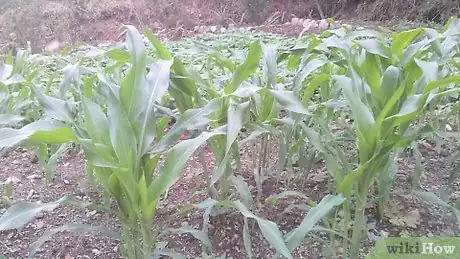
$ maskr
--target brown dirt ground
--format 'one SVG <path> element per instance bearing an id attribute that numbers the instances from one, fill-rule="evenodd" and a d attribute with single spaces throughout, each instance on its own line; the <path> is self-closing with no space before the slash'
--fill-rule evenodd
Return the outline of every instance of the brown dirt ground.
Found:
<path id="1" fill-rule="evenodd" d="M 37 163 L 34 154 L 29 150 L 19 149 L 0 159 L 0 181 L 4 181 L 9 177 L 15 177 L 17 182 L 14 186 L 14 200 L 22 200 L 47 202 L 54 201 L 65 195 L 72 195 L 84 201 L 101 202 L 100 195 L 85 183 L 85 168 L 82 154 L 66 154 L 58 165 L 53 183 L 49 186 L 44 183 Z M 459 234 L 455 219 L 451 214 L 434 205 L 428 205 L 410 193 L 410 175 L 414 167 L 413 156 L 405 155 L 398 161 L 399 167 L 396 183 L 391 195 L 391 202 L 386 209 L 391 212 L 398 212 L 394 215 L 387 215 L 381 220 L 376 219 L 373 208 L 368 209 L 369 223 L 375 225 L 371 231 L 379 233 L 385 232 L 391 235 L 443 235 L 454 236 Z M 42 235 L 46 229 L 74 222 L 96 225 L 102 225 L 117 231 L 121 228 L 112 212 L 104 213 L 73 207 L 63 206 L 50 213 L 45 213 L 18 231 L 5 231 L 0 233 L 0 254 L 8 258 L 26 258 L 28 246 Z M 197 158 L 192 156 L 182 176 L 170 190 L 166 199 L 159 209 L 155 221 L 159 229 L 177 228 L 186 226 L 201 229 L 202 225 L 202 211 L 190 211 L 184 214 L 182 210 L 186 204 L 197 203 L 206 199 L 203 169 Z M 35 258 L 120 258 L 118 239 L 98 234 L 80 234 L 64 232 L 56 235 L 36 254 Z M 229 258 L 246 258 L 242 237 L 243 218 L 239 214 L 231 213 L 210 218 L 209 235 L 213 242 L 213 255 L 225 255 Z M 320 162 L 309 175 L 310 179 L 305 186 L 295 181 L 287 182 L 283 176 L 278 182 L 272 177 L 268 177 L 263 186 L 262 202 L 269 196 L 287 189 L 301 191 L 317 203 L 327 192 L 327 179 L 323 177 L 324 169 Z M 427 145 L 423 146 L 425 174 L 422 178 L 422 186 L 428 190 L 437 191 L 446 181 L 445 177 L 450 166 L 446 161 L 448 152 L 444 152 L 440 155 Z M 297 210 L 281 214 L 289 204 L 303 202 L 296 197 L 283 200 L 274 206 L 268 205 L 259 207 L 256 214 L 276 222 L 284 234 L 301 222 L 305 212 Z M 174 234 L 165 234 L 161 239 L 167 242 L 169 247 L 191 258 L 199 258 L 203 250 L 199 241 L 189 234 L 178 235 Z M 254 254 L 256 258 L 271 258 L 273 251 L 263 239 L 257 226 L 250 224 Z M 294 258 L 320 258 L 321 247 L 316 242 L 307 242 L 295 250 Z M 420 218 L 413 227 L 391 224 L 390 219 L 415 210 L 419 211 Z M 242 166 L 239 174 L 243 176 L 249 184 L 253 186 L 250 151 L 242 149 Z M 209 152 L 205 159 L 211 170 L 213 166 L 213 158 Z M 276 154 L 272 154 L 270 161 L 276 161 Z M 366 240 L 368 247 L 372 247 L 372 241 Z M 252 188 L 255 198 L 256 190 Z"/>

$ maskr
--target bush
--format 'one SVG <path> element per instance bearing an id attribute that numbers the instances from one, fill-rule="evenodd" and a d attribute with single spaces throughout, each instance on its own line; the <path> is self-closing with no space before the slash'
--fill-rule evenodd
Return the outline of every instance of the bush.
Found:
<path id="1" fill-rule="evenodd" d="M 259 23 L 264 21 L 264 19 L 268 5 L 270 4 L 270 0 L 246 0 L 247 15 L 248 14 L 249 15 L 248 19 L 249 21 Z"/>

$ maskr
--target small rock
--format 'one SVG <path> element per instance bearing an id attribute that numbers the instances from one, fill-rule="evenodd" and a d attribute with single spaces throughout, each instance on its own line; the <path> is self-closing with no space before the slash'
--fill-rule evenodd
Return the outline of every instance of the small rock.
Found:
<path id="1" fill-rule="evenodd" d="M 12 232 L 7 235 L 7 239 L 9 239 L 13 238 L 14 234 L 14 232 Z"/>
<path id="2" fill-rule="evenodd" d="M 36 229 L 40 229 L 43 228 L 44 224 L 44 222 L 42 221 L 38 221 L 35 225 Z"/>
<path id="3" fill-rule="evenodd" d="M 38 219 L 42 219 L 44 216 L 45 215 L 41 212 L 37 214 L 35 218 Z"/>
<path id="4" fill-rule="evenodd" d="M 11 163 L 15 165 L 19 165 L 21 162 L 18 160 L 13 160 Z"/>
<path id="5" fill-rule="evenodd" d="M 446 131 L 452 131 L 452 127 L 448 124 L 446 124 L 445 127 Z"/>
<path id="6" fill-rule="evenodd" d="M 231 23 L 228 25 L 228 30 L 232 30 L 235 29 L 235 25 Z"/>
<path id="7" fill-rule="evenodd" d="M 297 25 L 299 22 L 299 18 L 295 17 L 293 19 L 292 17 L 291 24 L 293 25 Z"/>
<path id="8" fill-rule="evenodd" d="M 188 222 L 182 222 L 181 225 L 183 227 L 188 227 L 189 226 Z"/>
<path id="9" fill-rule="evenodd" d="M 31 180 L 40 179 L 42 178 L 42 176 L 37 174 L 35 174 L 27 176 L 27 179 Z"/>
<path id="10" fill-rule="evenodd" d="M 422 141 L 422 146 L 427 149 L 432 149 L 433 147 L 431 144 L 425 141 L 423 143 Z"/>
<path id="11" fill-rule="evenodd" d="M 38 157 L 35 155 L 33 155 L 31 159 L 31 163 L 36 164 L 38 161 Z"/>
<path id="12" fill-rule="evenodd" d="M 92 210 L 94 211 L 89 211 L 91 212 L 87 213 L 88 218 L 89 216 L 93 216 L 98 213 L 97 212 L 96 210 Z"/>
<path id="13" fill-rule="evenodd" d="M 69 185 L 71 183 L 69 181 L 64 179 L 64 181 L 63 179 L 64 184 Z"/>
<path id="14" fill-rule="evenodd" d="M 5 182 L 5 184 L 10 184 L 8 183 L 16 184 L 21 183 L 21 180 L 18 178 L 14 176 L 10 176 L 10 178 L 9 176 Z"/>
<path id="15" fill-rule="evenodd" d="M 193 28 L 194 32 L 198 32 L 200 28 L 199 26 L 194 26 L 194 30 Z"/>
<path id="16" fill-rule="evenodd" d="M 295 25 L 302 26 L 303 26 L 304 20 L 305 19 L 300 18 L 302 19 L 299 19 L 297 24 Z"/>
<path id="17" fill-rule="evenodd" d="M 318 24 L 318 26 L 321 31 L 323 30 L 327 30 L 329 27 L 329 22 L 328 24 L 327 20 L 323 20 L 325 19 L 321 20 L 320 20 Z"/>
<path id="18" fill-rule="evenodd" d="M 118 253 L 118 245 L 114 247 L 113 250 L 115 253 Z"/>
<path id="19" fill-rule="evenodd" d="M 206 27 L 204 26 L 200 26 L 198 32 L 200 33 L 204 33 L 206 29 Z"/>
<path id="20" fill-rule="evenodd" d="M 98 255 L 102 254 L 100 253 L 102 252 L 97 249 L 92 249 L 92 253 L 97 256 Z"/>
<path id="21" fill-rule="evenodd" d="M 33 189 L 31 189 L 28 194 L 26 199 L 29 200 L 31 199 L 34 194 L 35 193 Z"/>
<path id="22" fill-rule="evenodd" d="M 220 32 L 223 33 L 227 32 L 226 31 L 226 28 L 222 27 L 221 29 L 220 27 Z"/>
<path id="23" fill-rule="evenodd" d="M 44 51 L 49 53 L 53 53 L 59 50 L 59 49 L 61 45 L 59 41 L 55 40 L 51 42 L 44 48 Z"/>
<path id="24" fill-rule="evenodd" d="M 310 20 L 308 19 L 304 21 L 302 25 L 306 30 L 310 29 L 312 25 L 313 23 L 315 23 Z"/>
<path id="25" fill-rule="evenodd" d="M 217 31 L 217 27 L 215 26 L 211 26 L 210 29 L 211 32 L 214 33 Z"/>

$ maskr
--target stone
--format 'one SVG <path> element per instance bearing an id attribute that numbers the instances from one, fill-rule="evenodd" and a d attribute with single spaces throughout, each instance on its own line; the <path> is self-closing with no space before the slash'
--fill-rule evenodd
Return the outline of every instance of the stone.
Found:
<path id="1" fill-rule="evenodd" d="M 44 51 L 50 53 L 54 53 L 58 51 L 61 45 L 59 41 L 55 40 L 53 40 L 53 41 L 49 43 L 45 46 Z"/>
<path id="2" fill-rule="evenodd" d="M 10 176 L 10 178 L 9 176 L 5 182 L 7 184 L 11 183 L 13 184 L 17 184 L 21 183 L 21 180 L 18 178 L 14 176 Z"/>
<path id="3" fill-rule="evenodd" d="M 299 18 L 295 17 L 293 19 L 292 17 L 291 24 L 293 25 L 297 25 L 299 22 Z"/>
<path id="4" fill-rule="evenodd" d="M 235 25 L 231 23 L 228 25 L 228 30 L 232 30 L 235 29 Z"/>
<path id="5" fill-rule="evenodd" d="M 304 20 L 305 19 L 300 18 L 302 19 L 299 19 L 297 24 L 295 25 L 302 26 L 303 26 Z"/>
<path id="6" fill-rule="evenodd" d="M 33 189 L 31 189 L 28 194 L 26 199 L 29 200 L 32 198 L 35 192 Z"/>
<path id="7" fill-rule="evenodd" d="M 217 26 L 211 26 L 210 29 L 211 32 L 214 33 L 217 31 Z"/>
<path id="8" fill-rule="evenodd" d="M 307 30 L 311 27 L 312 23 L 313 22 L 309 19 L 307 19 L 302 23 L 304 24 L 302 24 L 305 29 Z"/>
<path id="9" fill-rule="evenodd" d="M 102 254 L 101 253 L 101 251 L 97 249 L 92 249 L 92 253 L 97 256 L 98 255 Z"/>
<path id="10" fill-rule="evenodd" d="M 93 210 L 88 213 L 87 214 L 88 217 L 93 216 L 97 214 L 97 211 L 95 210 Z"/>
<path id="11" fill-rule="evenodd" d="M 320 20 L 318 24 L 318 27 L 321 31 L 326 30 L 329 28 L 329 22 L 328 24 L 327 20 L 323 19 L 324 20 Z"/>
<path id="12" fill-rule="evenodd" d="M 27 179 L 31 180 L 40 179 L 42 178 L 42 175 L 37 174 L 34 174 L 27 176 Z"/>
<path id="13" fill-rule="evenodd" d="M 226 28 L 222 27 L 221 29 L 220 27 L 220 32 L 223 33 L 227 32 L 226 31 Z"/>

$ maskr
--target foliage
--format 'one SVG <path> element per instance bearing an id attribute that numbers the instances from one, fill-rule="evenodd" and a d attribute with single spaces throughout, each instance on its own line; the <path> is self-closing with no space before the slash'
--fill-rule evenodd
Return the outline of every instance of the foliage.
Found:
<path id="1" fill-rule="evenodd" d="M 292 251 L 308 238 L 327 244 L 335 257 L 358 258 L 366 226 L 365 207 L 368 202 L 375 203 L 381 214 L 385 208 L 397 168 L 397 158 L 406 149 L 414 146 L 422 135 L 433 134 L 447 138 L 458 136 L 439 131 L 447 124 L 442 120 L 426 116 L 440 108 L 450 112 L 445 119 L 458 115 L 459 90 L 460 22 L 454 18 L 441 30 L 422 28 L 389 34 L 369 30 L 351 31 L 346 27 L 324 32 L 318 36 L 310 35 L 293 42 L 271 35 L 246 35 L 237 31 L 226 37 L 196 38 L 165 46 L 147 29 L 144 37 L 132 26 L 126 26 L 126 41 L 124 45 L 99 47 L 41 59 L 38 55 L 10 57 L 0 66 L 0 89 L 4 95 L 3 123 L 0 132 L 0 149 L 24 145 L 37 147 L 41 166 L 47 175 L 51 175 L 60 153 L 67 147 L 66 143 L 75 143 L 84 151 L 90 177 L 94 177 L 102 190 L 116 203 L 118 219 L 122 225 L 123 255 L 130 259 L 172 254 L 164 245 L 156 246 L 157 234 L 153 220 L 161 198 L 180 176 L 189 158 L 197 151 L 206 180 L 208 198 L 192 207 L 204 210 L 202 229 L 181 228 L 168 230 L 173 233 L 189 233 L 202 242 L 207 252 L 212 252 L 212 244 L 208 236 L 209 217 L 221 214 L 242 215 L 244 224 L 242 236 L 248 257 L 253 257 L 249 223 L 256 223 L 262 235 L 281 257 L 293 258 Z M 305 182 L 318 160 L 323 162 L 330 193 L 316 203 L 292 204 L 286 210 L 300 208 L 309 210 L 301 224 L 284 235 L 277 224 L 258 215 L 262 207 L 289 196 L 310 200 L 302 190 L 288 190 L 263 201 L 263 182 L 271 176 L 277 180 L 290 174 Z M 51 210 L 63 202 L 48 204 L 14 203 L 0 219 L 1 230 L 21 227 L 41 210 Z M 85 227 L 70 224 L 46 233 L 45 237 L 34 243 L 33 251 L 54 233 L 66 230 L 84 231 Z M 422 197 L 457 212 L 458 208 L 429 193 L 417 192 Z M 250 149 L 252 169 L 249 173 L 242 169 L 242 156 L 240 150 Z M 204 145 L 208 146 L 215 159 L 215 168 L 208 168 L 204 160 Z M 277 151 L 277 163 L 270 163 L 272 151 Z M 10 109 L 26 102 L 28 114 L 22 108 Z M 191 139 L 180 140 L 180 136 L 188 132 Z M 251 182 L 255 182 L 255 191 L 251 191 Z M 89 227 L 88 231 L 105 231 Z M 19 214 L 19 220 L 10 220 Z M 316 231 L 327 235 L 314 235 Z M 420 154 L 415 147 L 414 155 Z"/>

